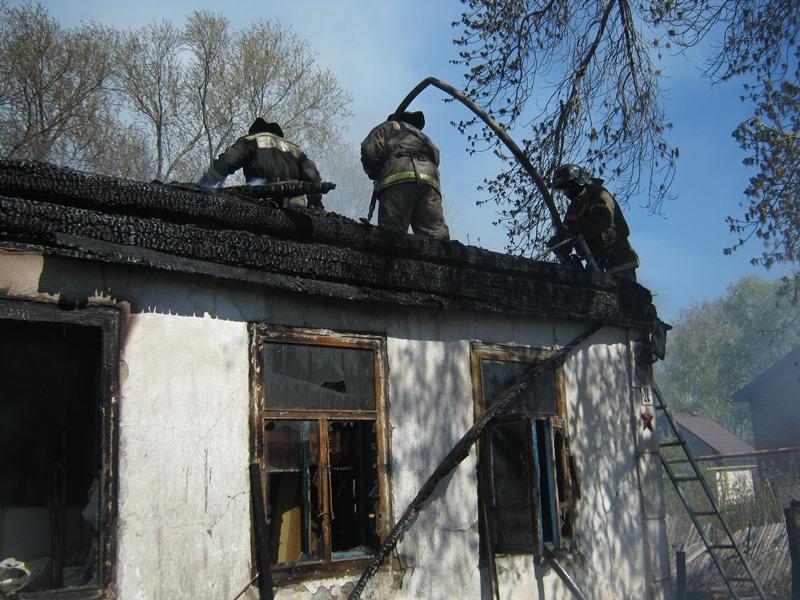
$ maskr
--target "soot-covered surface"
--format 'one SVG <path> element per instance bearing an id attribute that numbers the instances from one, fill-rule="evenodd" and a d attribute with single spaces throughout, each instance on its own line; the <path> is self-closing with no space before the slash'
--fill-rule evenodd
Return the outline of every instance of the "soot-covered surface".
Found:
<path id="1" fill-rule="evenodd" d="M 386 302 L 408 306 L 494 312 L 641 326 L 652 320 L 651 294 L 640 285 L 617 281 L 605 274 L 581 272 L 575 268 L 497 253 L 452 241 L 446 242 L 422 236 L 390 234 L 331 212 L 276 208 L 232 187 L 209 191 L 183 185 L 138 182 L 85 173 L 37 162 L 0 159 L 0 246 L 36 249 L 50 255 L 140 266 L 252 283 L 272 288 L 350 300 Z M 276 197 L 297 190 L 276 190 Z"/>

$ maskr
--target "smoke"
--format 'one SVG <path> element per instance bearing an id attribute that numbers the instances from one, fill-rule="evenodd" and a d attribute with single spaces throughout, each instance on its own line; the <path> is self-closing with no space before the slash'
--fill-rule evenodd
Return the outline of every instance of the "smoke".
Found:
<path id="1" fill-rule="evenodd" d="M 198 182 L 199 186 L 205 189 L 214 189 L 218 187 L 220 183 L 215 183 L 203 176 Z"/>

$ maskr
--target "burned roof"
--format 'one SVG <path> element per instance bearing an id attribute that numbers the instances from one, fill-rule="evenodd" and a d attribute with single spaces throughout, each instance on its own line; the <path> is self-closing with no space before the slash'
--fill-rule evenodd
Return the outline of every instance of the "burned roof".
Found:
<path id="1" fill-rule="evenodd" d="M 748 444 L 710 418 L 705 416 L 677 413 L 673 415 L 676 422 L 720 454 L 734 454 L 754 451 L 753 447 Z"/>
<path id="2" fill-rule="evenodd" d="M 641 286 L 600 273 L 493 252 L 453 241 L 444 241 L 422 236 L 390 233 L 331 212 L 276 208 L 261 204 L 225 188 L 210 192 L 179 185 L 141 182 L 91 174 L 38 162 L 0 159 L 0 247 L 39 251 L 45 254 L 209 276 L 221 280 L 242 281 L 275 289 L 357 301 L 385 302 L 407 306 L 502 313 L 637 326 L 649 324 L 654 313 L 649 292 Z"/>

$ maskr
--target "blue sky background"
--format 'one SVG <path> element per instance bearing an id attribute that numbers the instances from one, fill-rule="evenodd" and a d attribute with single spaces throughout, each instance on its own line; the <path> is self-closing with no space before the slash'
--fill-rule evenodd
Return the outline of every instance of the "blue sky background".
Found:
<path id="1" fill-rule="evenodd" d="M 664 218 L 645 211 L 646 197 L 630 197 L 626 213 L 632 232 L 631 240 L 640 257 L 639 281 L 654 293 L 656 304 L 663 319 L 673 321 L 679 309 L 719 295 L 742 275 L 753 273 L 774 278 L 788 269 L 767 271 L 748 262 L 761 251 L 755 240 L 731 256 L 725 256 L 722 249 L 735 243 L 724 217 L 743 214 L 739 205 L 750 174 L 742 164 L 743 155 L 730 132 L 749 115 L 750 107 L 739 100 L 741 84 L 736 82 L 712 87 L 700 74 L 704 53 L 698 50 L 689 58 L 674 55 L 663 61 L 666 112 L 675 125 L 668 139 L 680 148 L 680 159 L 672 190 L 677 199 L 663 206 Z M 418 81 L 432 75 L 460 88 L 463 69 L 448 62 L 457 55 L 451 40 L 458 34 L 449 24 L 461 16 L 461 4 L 455 0 L 427 0 L 381 1 L 239 0 L 231 3 L 139 0 L 135 2 L 52 0 L 42 2 L 53 17 L 68 27 L 91 21 L 119 28 L 137 27 L 153 20 L 167 19 L 180 25 L 193 9 L 225 14 L 235 28 L 263 18 L 278 22 L 308 41 L 320 66 L 331 70 L 353 96 L 352 117 L 347 120 L 348 137 L 355 149 L 372 127 L 383 120 Z M 443 93 L 429 88 L 410 107 L 426 112 L 426 133 L 440 145 L 442 182 L 452 238 L 503 252 L 506 232 L 493 224 L 497 208 L 489 205 L 475 206 L 483 196 L 475 188 L 486 178 L 491 178 L 501 166 L 489 153 L 467 156 L 465 139 L 448 123 L 470 116 L 459 103 L 442 103 Z M 606 184 L 614 192 L 612 180 Z"/>

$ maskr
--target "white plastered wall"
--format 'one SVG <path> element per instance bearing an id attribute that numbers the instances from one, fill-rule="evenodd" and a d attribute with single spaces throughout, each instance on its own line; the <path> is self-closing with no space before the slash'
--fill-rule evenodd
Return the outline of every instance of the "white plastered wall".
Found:
<path id="1" fill-rule="evenodd" d="M 470 340 L 547 347 L 565 344 L 584 328 L 578 323 L 551 323 L 518 317 L 394 308 L 382 305 L 362 305 L 269 292 L 259 288 L 137 269 L 82 264 L 65 260 L 27 258 L 26 268 L 7 268 L 11 259 L 0 253 L 0 291 L 22 297 L 56 297 L 59 285 L 70 286 L 70 296 L 94 296 L 94 302 L 122 302 L 131 310 L 123 326 L 123 378 L 121 394 L 117 584 L 119 598 L 176 599 L 233 598 L 251 577 L 250 513 L 247 471 L 249 448 L 248 321 L 373 333 L 386 336 L 391 435 L 391 480 L 393 513 L 399 516 L 430 473 L 473 420 Z M 580 474 L 582 497 L 578 504 L 578 552 L 564 563 L 590 598 L 648 597 L 645 527 L 636 469 L 636 415 L 631 405 L 625 330 L 607 326 L 565 365 L 570 440 Z M 370 598 L 482 598 L 479 567 L 475 451 L 443 482 L 398 548 L 405 569 L 401 574 L 379 573 L 364 596 Z M 571 598 L 570 592 L 550 569 L 522 556 L 498 560 L 502 598 Z M 277 599 L 341 597 L 350 588 L 346 579 L 302 583 L 279 590 Z M 244 597 L 258 597 L 252 588 Z M 39 268 L 40 280 L 30 273 Z"/>
<path id="2" fill-rule="evenodd" d="M 121 388 L 120 434 L 119 555 L 118 583 L 122 598 L 233 598 L 249 579 L 250 543 L 246 532 L 249 521 L 248 444 L 248 365 L 246 328 L 240 323 L 204 317 L 178 317 L 153 313 L 131 315 L 123 353 L 128 375 Z"/>

